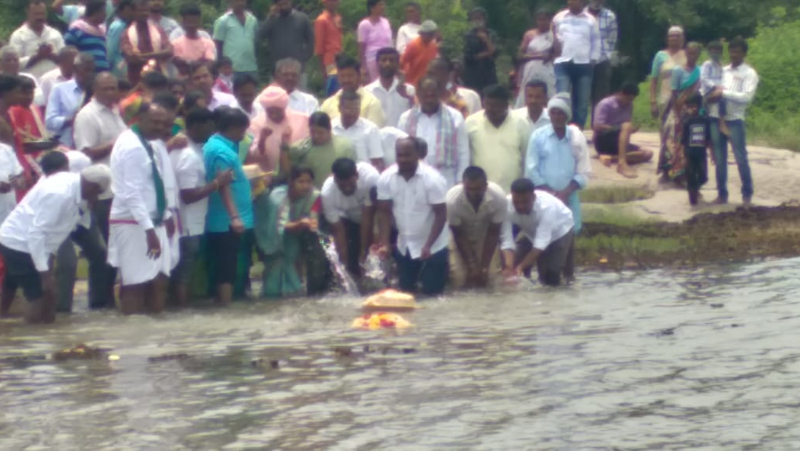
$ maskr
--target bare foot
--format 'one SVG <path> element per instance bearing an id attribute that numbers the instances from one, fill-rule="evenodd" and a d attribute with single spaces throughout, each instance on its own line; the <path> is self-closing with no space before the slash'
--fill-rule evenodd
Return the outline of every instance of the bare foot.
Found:
<path id="1" fill-rule="evenodd" d="M 607 167 L 611 167 L 612 163 L 612 157 L 607 155 L 602 155 L 598 157 L 600 158 L 599 159 L 602 164 Z"/>
<path id="2" fill-rule="evenodd" d="M 617 172 L 622 175 L 622 176 L 630 179 L 637 178 L 638 176 L 635 170 L 625 165 L 619 165 L 617 168 Z"/>

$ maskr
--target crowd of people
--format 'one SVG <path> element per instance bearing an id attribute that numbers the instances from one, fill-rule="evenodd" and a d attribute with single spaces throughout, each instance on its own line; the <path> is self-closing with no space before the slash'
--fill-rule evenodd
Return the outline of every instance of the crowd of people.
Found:
<path id="1" fill-rule="evenodd" d="M 633 99 L 640 93 L 631 83 L 611 94 L 611 69 L 618 33 L 615 15 L 599 1 L 567 0 L 567 8 L 554 16 L 542 10 L 520 46 L 516 82 L 509 88 L 499 85 L 495 63 L 500 49 L 483 8 L 472 9 L 461 61 L 440 53 L 438 28 L 413 1 L 406 4 L 407 21 L 396 32 L 384 14 L 385 0 L 366 0 L 368 14 L 355 29 L 359 58 L 342 53 L 344 30 L 337 0 L 323 0 L 324 11 L 313 22 L 289 0 L 277 0 L 260 24 L 243 0 L 233 0 L 210 32 L 201 29 L 201 11 L 195 3 L 180 6 L 181 22 L 165 16 L 163 0 L 92 0 L 76 5 L 52 5 L 69 28 L 63 35 L 46 23 L 48 6 L 41 0 L 29 0 L 26 21 L 0 50 L 0 275 L 3 279 L 0 314 L 7 314 L 20 287 L 29 301 L 28 321 L 49 322 L 72 307 L 79 247 L 89 264 L 89 307 L 97 309 L 116 307 L 129 314 L 162 311 L 169 302 L 185 307 L 195 295 L 212 296 L 222 306 L 250 294 L 250 273 L 254 255 L 264 266 L 261 296 L 274 299 L 329 291 L 334 275 L 319 236 L 331 236 L 340 261 L 357 281 L 369 257 L 395 261 L 401 290 L 438 296 L 450 281 L 452 288 L 487 287 L 536 268 L 541 283 L 554 286 L 574 278 L 574 241 L 582 226 L 579 191 L 588 185 L 591 171 L 589 144 L 582 130 L 591 114 L 596 152 L 625 177 L 637 176 L 630 165 L 649 160 L 654 153 L 631 144 Z M 698 46 L 685 46 L 670 29 L 670 48 L 657 56 L 653 66 L 653 112 L 665 118 L 661 168 L 670 177 L 687 176 L 691 193 L 704 182 L 701 166 L 707 139 L 714 139 L 718 163 L 724 160 L 725 139 L 730 136 L 743 180 L 749 176 L 744 145 L 744 110 L 758 84 L 755 72 L 743 63 L 747 43 L 735 41 L 729 45 L 732 65 L 722 68 L 717 55 L 697 77 Z M 306 92 L 308 67 L 316 58 L 326 78 L 324 100 Z M 271 82 L 264 88 L 259 81 L 258 41 L 269 45 Z M 671 69 L 669 99 L 656 96 Z M 711 109 L 712 122 L 700 114 L 698 106 Z M 717 163 L 717 176 L 724 181 L 726 165 Z M 699 105 L 690 88 L 705 94 Z M 752 182 L 745 187 L 745 201 L 752 195 Z"/>

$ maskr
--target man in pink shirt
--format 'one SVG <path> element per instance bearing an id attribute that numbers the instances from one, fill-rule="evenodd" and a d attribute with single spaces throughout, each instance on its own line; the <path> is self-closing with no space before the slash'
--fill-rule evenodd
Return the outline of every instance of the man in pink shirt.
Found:
<path id="1" fill-rule="evenodd" d="M 217 50 L 214 41 L 199 35 L 199 30 L 201 26 L 201 10 L 197 4 L 185 4 L 181 7 L 180 12 L 182 19 L 182 24 L 185 34 L 172 41 L 174 56 L 173 62 L 182 75 L 186 75 L 189 64 L 201 60 L 212 62 L 217 59 Z"/>

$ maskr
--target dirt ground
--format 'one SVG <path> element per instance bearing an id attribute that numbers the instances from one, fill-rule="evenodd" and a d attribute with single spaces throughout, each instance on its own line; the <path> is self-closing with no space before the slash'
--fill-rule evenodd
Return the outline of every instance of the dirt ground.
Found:
<path id="1" fill-rule="evenodd" d="M 728 186 L 730 204 L 726 206 L 704 205 L 694 208 L 689 205 L 687 191 L 673 186 L 659 183 L 659 178 L 656 174 L 656 157 L 649 163 L 636 166 L 639 178 L 633 179 L 622 178 L 616 171 L 616 166 L 606 167 L 595 158 L 592 159 L 593 171 L 589 186 L 629 186 L 642 188 L 655 192 L 655 196 L 646 200 L 614 205 L 614 210 L 654 220 L 669 222 L 681 222 L 701 213 L 733 211 L 741 204 L 741 185 L 737 167 L 734 163 L 732 151 L 729 151 Z M 760 206 L 777 206 L 800 199 L 800 153 L 779 149 L 775 149 L 756 146 L 748 146 L 748 150 L 755 191 L 753 203 Z M 654 151 L 657 156 L 659 145 L 659 136 L 654 133 L 635 134 L 633 142 Z M 704 187 L 701 192 L 705 201 L 710 203 L 717 197 L 715 173 L 715 167 L 709 164 L 709 181 Z M 590 212 L 597 207 L 591 205 L 586 208 Z"/>
<path id="2" fill-rule="evenodd" d="M 655 171 L 655 161 L 637 167 L 639 178 L 627 180 L 615 172 L 616 167 L 607 168 L 594 158 L 591 186 L 626 186 L 643 188 L 656 194 L 649 199 L 613 205 L 585 204 L 586 225 L 581 239 L 593 246 L 578 246 L 576 257 L 583 267 L 611 269 L 673 266 L 680 267 L 719 262 L 760 260 L 768 258 L 800 256 L 800 154 L 791 151 L 753 146 L 748 148 L 755 189 L 752 208 L 742 208 L 738 170 L 736 164 L 729 164 L 729 180 L 730 204 L 726 206 L 704 204 L 694 208 L 689 205 L 686 190 L 659 183 Z M 600 212 L 638 217 L 653 222 L 632 226 L 618 226 L 594 223 L 590 219 Z M 716 198 L 714 166 L 709 166 L 709 182 L 701 192 L 708 203 Z M 654 134 L 637 135 L 636 143 L 657 151 L 659 137 Z"/>

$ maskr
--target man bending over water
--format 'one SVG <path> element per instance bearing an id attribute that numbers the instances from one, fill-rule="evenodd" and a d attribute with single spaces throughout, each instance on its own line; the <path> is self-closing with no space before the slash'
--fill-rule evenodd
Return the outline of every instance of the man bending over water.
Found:
<path id="1" fill-rule="evenodd" d="M 528 272 L 536 264 L 540 282 L 545 285 L 556 286 L 561 285 L 561 276 L 566 268 L 572 267 L 574 240 L 574 223 L 571 210 L 562 202 L 550 193 L 534 189 L 534 183 L 528 179 L 518 179 L 512 185 L 507 219 L 505 225 L 503 249 L 507 276 L 520 275 Z M 512 238 L 512 228 L 517 229 L 525 236 L 520 239 Z"/>

